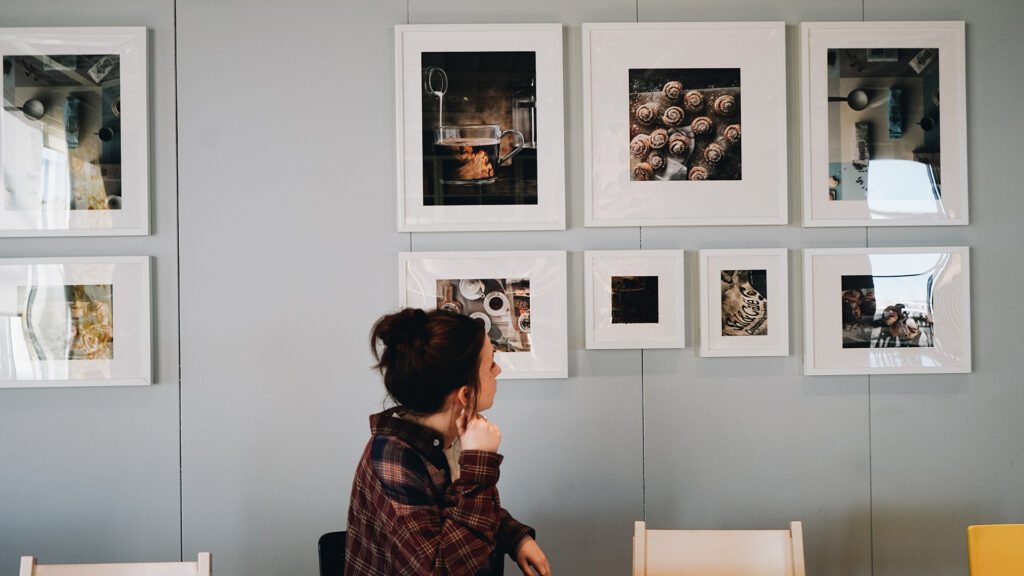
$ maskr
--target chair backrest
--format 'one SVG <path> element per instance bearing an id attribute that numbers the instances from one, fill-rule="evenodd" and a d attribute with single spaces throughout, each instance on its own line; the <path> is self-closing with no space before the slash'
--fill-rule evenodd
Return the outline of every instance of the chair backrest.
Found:
<path id="1" fill-rule="evenodd" d="M 972 525 L 967 528 L 970 576 L 1003 576 L 1013 574 L 1024 574 L 1024 524 L 998 524 L 996 525 Z"/>
<path id="2" fill-rule="evenodd" d="M 792 522 L 789 530 L 646 530 L 645 522 L 635 522 L 633 550 L 633 576 L 805 576 L 801 521 Z"/>
<path id="3" fill-rule="evenodd" d="M 320 572 L 320 576 L 342 576 L 344 572 L 345 558 L 346 531 L 337 531 L 323 534 L 318 541 L 318 551 Z"/>
<path id="4" fill-rule="evenodd" d="M 22 556 L 19 576 L 211 576 L 211 553 L 198 553 L 198 561 L 194 562 L 127 563 L 105 564 L 57 564 L 41 565 L 36 563 L 36 558 L 31 556 Z"/>

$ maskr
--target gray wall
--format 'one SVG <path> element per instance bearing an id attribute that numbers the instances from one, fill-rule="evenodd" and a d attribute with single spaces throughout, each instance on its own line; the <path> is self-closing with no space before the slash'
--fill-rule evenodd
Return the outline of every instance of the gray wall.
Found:
<path id="1" fill-rule="evenodd" d="M 628 574 L 633 520 L 644 518 L 655 528 L 777 528 L 803 520 L 809 574 L 962 575 L 966 569 L 965 528 L 970 523 L 1024 522 L 1024 355 L 1019 353 L 1024 315 L 1014 296 L 1024 277 L 1024 234 L 1018 220 L 1024 201 L 1015 183 L 1024 65 L 1015 57 L 1024 7 L 1018 0 L 807 0 L 763 1 L 575 0 L 466 3 L 458 0 L 127 1 L 11 0 L 4 4 L 0 26 L 144 25 L 150 28 L 153 235 L 145 238 L 2 239 L 0 257 L 141 254 L 154 256 L 156 386 L 132 389 L 0 389 L 0 574 L 15 574 L 20 554 L 35 554 L 45 562 L 170 560 L 212 550 L 218 575 L 316 574 L 315 542 L 320 533 L 344 527 L 350 481 L 368 432 L 366 416 L 383 405 L 383 389 L 371 371 L 366 335 L 374 318 L 396 306 L 398 250 L 569 249 L 570 379 L 502 382 L 492 417 L 504 430 L 502 503 L 535 528 L 557 574 Z M 783 227 L 582 229 L 581 22 L 784 19 L 789 25 L 791 225 Z M 565 23 L 566 167 L 568 230 L 560 232 L 396 234 L 393 25 L 402 23 L 539 22 Z M 796 23 L 805 20 L 859 20 L 967 20 L 971 225 L 967 227 L 802 230 L 795 209 L 799 199 Z M 972 246 L 974 371 L 971 375 L 802 377 L 800 364 L 802 302 L 797 248 L 833 246 L 893 246 L 963 244 Z M 695 350 L 589 351 L 583 350 L 582 250 L 683 248 L 689 251 L 688 341 L 694 342 L 697 248 L 772 246 L 791 248 L 791 356 L 783 358 L 698 358 Z"/>

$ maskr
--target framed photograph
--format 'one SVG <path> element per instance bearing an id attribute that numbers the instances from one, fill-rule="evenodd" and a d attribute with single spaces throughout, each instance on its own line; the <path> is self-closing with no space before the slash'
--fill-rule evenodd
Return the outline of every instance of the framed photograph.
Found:
<path id="1" fill-rule="evenodd" d="M 969 251 L 967 247 L 916 248 L 804 249 L 805 315 L 804 374 L 863 374 L 964 373 L 971 371 L 971 341 Z"/>
<path id="2" fill-rule="evenodd" d="M 0 259 L 0 387 L 52 387 L 142 385 L 151 384 L 150 281 L 150 263 L 148 257 L 91 257 L 79 258 Z"/>
<path id="3" fill-rule="evenodd" d="M 964 225 L 968 224 L 966 98 L 964 22 L 813 22 L 801 24 L 803 139 L 803 221 L 805 226 L 869 226 Z"/>
<path id="4" fill-rule="evenodd" d="M 145 235 L 149 233 L 148 115 L 146 29 L 142 27 L 108 28 L 0 28 L 0 55 L 3 65 L 3 108 L 0 112 L 0 236 L 78 236 Z"/>
<path id="5" fill-rule="evenodd" d="M 474 318 L 482 324 L 494 347 L 496 361 L 502 369 L 501 379 L 566 378 L 568 373 L 566 252 L 562 251 L 524 251 L 520 252 L 451 252 L 399 253 L 399 306 L 427 309 L 445 309 Z"/>
<path id="6" fill-rule="evenodd" d="M 585 343 L 588 349 L 685 348 L 684 273 L 684 250 L 622 250 L 618 251 L 585 251 L 584 258 Z"/>
<path id="7" fill-rule="evenodd" d="M 404 25 L 395 27 L 398 191 L 398 231 L 464 231 L 565 229 L 565 210 L 562 47 L 562 24 L 494 24 L 490 25 Z"/>
<path id="8" fill-rule="evenodd" d="M 699 251 L 701 356 L 789 356 L 788 262 L 787 249 L 724 249 Z"/>
<path id="9" fill-rule="evenodd" d="M 787 138 L 785 77 L 785 31 L 783 22 L 703 22 L 695 23 L 616 23 L 582 24 L 585 206 L 585 226 L 728 225 L 782 225 L 787 223 Z"/>

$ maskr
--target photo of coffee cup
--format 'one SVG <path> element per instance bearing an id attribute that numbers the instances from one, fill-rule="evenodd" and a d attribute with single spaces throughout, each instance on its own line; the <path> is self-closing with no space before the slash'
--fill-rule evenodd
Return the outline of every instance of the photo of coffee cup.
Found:
<path id="1" fill-rule="evenodd" d="M 486 312 L 492 316 L 499 316 L 507 313 L 509 309 L 509 302 L 507 297 L 501 292 L 494 291 L 487 294 L 484 300 L 484 307 Z"/>
<path id="2" fill-rule="evenodd" d="M 482 312 L 475 312 L 471 314 L 470 313 L 470 317 L 482 323 L 483 325 L 485 335 L 490 332 L 491 326 L 491 321 L 488 315 Z"/>
<path id="3" fill-rule="evenodd" d="M 483 297 L 485 293 L 485 289 L 483 281 L 476 279 L 462 279 L 459 284 L 459 292 L 466 300 L 478 300 Z"/>
<path id="4" fill-rule="evenodd" d="M 439 178 L 441 183 L 458 185 L 469 184 L 486 184 L 495 182 L 495 172 L 498 166 L 511 159 L 523 149 L 525 142 L 522 134 L 514 130 L 501 131 L 501 126 L 494 124 L 484 125 L 459 125 L 439 126 L 434 129 L 434 154 L 439 160 L 440 169 Z M 511 152 L 499 158 L 500 144 L 505 135 L 515 135 L 518 140 Z"/>

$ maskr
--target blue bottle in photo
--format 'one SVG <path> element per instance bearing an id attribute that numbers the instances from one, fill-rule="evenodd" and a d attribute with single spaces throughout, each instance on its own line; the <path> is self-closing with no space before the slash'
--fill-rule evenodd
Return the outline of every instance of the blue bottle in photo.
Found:
<path id="1" fill-rule="evenodd" d="M 68 149 L 77 149 L 79 142 L 79 108 L 80 100 L 73 96 L 67 96 L 64 108 L 64 123 L 66 139 Z"/>

